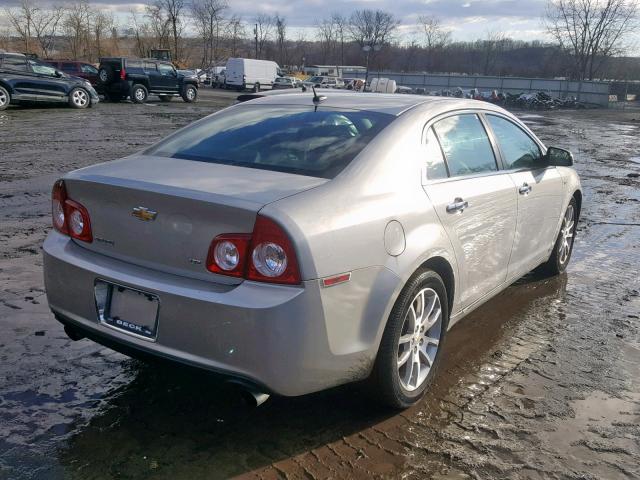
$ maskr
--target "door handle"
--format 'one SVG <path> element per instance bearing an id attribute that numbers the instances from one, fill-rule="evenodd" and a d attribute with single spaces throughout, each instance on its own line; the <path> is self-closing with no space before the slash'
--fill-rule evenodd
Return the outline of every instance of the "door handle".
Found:
<path id="1" fill-rule="evenodd" d="M 519 194 L 523 195 L 527 195 L 528 194 L 532 191 L 532 187 L 526 183 L 525 183 L 520 187 L 519 188 Z"/>
<path id="2" fill-rule="evenodd" d="M 456 198 L 455 198 L 453 203 L 447 205 L 446 209 L 447 213 L 458 213 L 458 212 L 462 213 L 469 206 L 467 201 L 464 201 L 462 198 L 458 197 Z"/>

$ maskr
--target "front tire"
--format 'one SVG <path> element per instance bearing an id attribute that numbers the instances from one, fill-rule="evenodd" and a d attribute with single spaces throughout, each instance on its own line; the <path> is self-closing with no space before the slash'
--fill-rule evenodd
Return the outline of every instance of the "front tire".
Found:
<path id="1" fill-rule="evenodd" d="M 145 103 L 148 97 L 148 92 L 147 88 L 143 85 L 139 84 L 134 84 L 131 89 L 131 100 L 135 103 L 140 104 Z"/>
<path id="2" fill-rule="evenodd" d="M 572 252 L 577 224 L 578 214 L 576 202 L 575 198 L 572 198 L 568 205 L 563 218 L 561 227 L 549 260 L 538 267 L 537 271 L 550 276 L 559 275 L 565 271 L 569 263 Z"/>
<path id="3" fill-rule="evenodd" d="M 11 101 L 11 96 L 8 90 L 1 86 L 0 87 L 0 111 L 5 110 L 9 105 Z"/>
<path id="4" fill-rule="evenodd" d="M 447 292 L 441 277 L 432 270 L 421 270 L 414 274 L 405 286 L 395 303 L 384 331 L 372 376 L 373 384 L 383 403 L 394 408 L 407 408 L 419 401 L 432 381 L 439 363 L 444 339 L 449 319 Z"/>
<path id="5" fill-rule="evenodd" d="M 79 109 L 84 109 L 89 107 L 91 103 L 91 99 L 88 92 L 82 88 L 74 88 L 69 94 L 69 104 L 72 108 Z"/>
<path id="6" fill-rule="evenodd" d="M 192 103 L 196 101 L 197 100 L 198 92 L 197 88 L 193 85 L 186 85 L 183 90 L 182 95 L 183 100 L 188 103 Z"/>
<path id="7" fill-rule="evenodd" d="M 256 93 L 260 92 L 261 86 L 259 82 L 257 82 L 254 84 L 253 91 L 255 93 Z"/>

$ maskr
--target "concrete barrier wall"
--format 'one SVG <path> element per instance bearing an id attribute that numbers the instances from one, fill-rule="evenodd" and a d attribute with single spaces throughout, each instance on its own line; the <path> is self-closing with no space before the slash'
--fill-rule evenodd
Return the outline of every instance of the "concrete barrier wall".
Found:
<path id="1" fill-rule="evenodd" d="M 512 93 L 531 93 L 543 91 L 555 97 L 564 98 L 568 96 L 575 96 L 579 101 L 607 106 L 609 102 L 610 83 L 587 81 L 580 82 L 548 79 L 513 77 L 481 76 L 447 75 L 419 74 L 387 72 L 369 72 L 369 78 L 384 77 L 395 80 L 398 85 L 414 88 L 424 88 L 428 91 L 437 91 L 445 89 L 452 90 L 459 87 L 465 90 L 476 88 L 482 91 L 493 90 Z M 342 74 L 347 78 L 365 78 L 365 72 L 346 72 Z"/>

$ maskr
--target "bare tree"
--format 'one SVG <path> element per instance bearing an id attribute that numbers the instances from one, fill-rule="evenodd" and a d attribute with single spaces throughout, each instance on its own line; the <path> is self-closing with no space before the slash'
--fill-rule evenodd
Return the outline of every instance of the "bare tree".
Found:
<path id="1" fill-rule="evenodd" d="M 193 0 L 190 7 L 192 15 L 195 21 L 196 28 L 203 42 L 203 55 L 201 65 L 203 67 L 207 67 L 216 63 L 220 55 L 220 45 L 222 37 L 224 33 L 224 13 L 228 8 L 227 0 Z"/>
<path id="2" fill-rule="evenodd" d="M 287 63 L 286 50 L 285 44 L 286 42 L 286 20 L 277 13 L 274 17 L 274 21 L 276 33 L 276 43 L 278 54 L 278 61 L 279 65 L 283 65 Z"/>
<path id="3" fill-rule="evenodd" d="M 345 16 L 340 13 L 335 12 L 331 14 L 331 22 L 334 27 L 336 42 L 339 46 L 340 56 L 340 65 L 344 65 L 345 42 L 347 34 L 348 20 Z"/>
<path id="4" fill-rule="evenodd" d="M 335 25 L 331 19 L 324 19 L 316 24 L 316 28 L 321 48 L 322 62 L 323 64 L 327 64 L 330 58 L 332 58 L 336 43 L 336 38 Z"/>
<path id="5" fill-rule="evenodd" d="M 170 28 L 169 21 L 161 5 L 157 4 L 150 4 L 145 7 L 146 12 L 145 16 L 147 22 L 137 24 L 142 27 L 140 31 L 147 29 L 151 31 L 151 38 L 155 43 L 151 47 L 158 48 L 169 48 Z M 146 56 L 149 52 L 141 52 L 142 56 Z"/>
<path id="6" fill-rule="evenodd" d="M 106 36 L 113 31 L 114 23 L 114 19 L 112 15 L 100 10 L 94 12 L 92 20 L 92 24 L 94 47 L 94 53 L 95 51 L 94 59 L 99 59 L 103 54 L 104 46 L 103 44 Z"/>
<path id="7" fill-rule="evenodd" d="M 395 30 L 400 22 L 390 13 L 379 10 L 356 10 L 352 14 L 349 20 L 349 30 L 352 40 L 356 42 L 365 52 L 367 72 L 365 78 L 365 82 L 368 77 L 369 64 L 371 55 L 375 58 L 377 54 L 383 46 L 391 41 Z"/>
<path id="8" fill-rule="evenodd" d="M 179 62 L 180 56 L 180 46 L 182 34 L 184 26 L 183 17 L 185 6 L 184 0 L 156 0 L 154 6 L 164 13 L 167 22 L 169 27 L 172 39 L 174 60 Z"/>
<path id="9" fill-rule="evenodd" d="M 30 0 L 21 0 L 19 7 L 16 9 L 5 9 L 5 12 L 10 23 L 20 37 L 23 43 L 24 52 L 31 52 L 31 44 L 34 22 L 34 17 L 40 9 L 33 5 Z"/>
<path id="10" fill-rule="evenodd" d="M 256 58 L 261 58 L 266 45 L 271 36 L 274 24 L 274 19 L 270 15 L 260 14 L 254 18 L 255 28 L 256 44 Z"/>
<path id="11" fill-rule="evenodd" d="M 435 61 L 435 56 L 445 48 L 451 41 L 451 31 L 444 28 L 439 19 L 433 16 L 427 16 L 423 15 L 418 18 L 418 22 L 424 34 L 424 43 L 427 56 L 427 70 L 433 69 Z"/>
<path id="12" fill-rule="evenodd" d="M 553 36 L 562 48 L 570 52 L 574 62 L 574 76 L 579 79 L 593 79 L 598 72 L 604 60 L 623 51 L 625 38 L 637 27 L 638 0 L 549 0 L 545 17 L 548 32 Z"/>
<path id="13" fill-rule="evenodd" d="M 482 53 L 482 73 L 486 75 L 496 74 L 495 70 L 502 54 L 505 49 L 505 45 L 508 40 L 505 34 L 499 31 L 491 31 L 487 32 L 487 38 L 476 42 L 478 50 Z"/>
<path id="14" fill-rule="evenodd" d="M 245 39 L 246 33 L 244 24 L 239 16 L 233 15 L 229 20 L 227 26 L 227 35 L 226 35 L 229 40 L 230 48 L 230 53 L 232 57 L 238 56 L 240 46 L 244 37 Z"/>
<path id="15" fill-rule="evenodd" d="M 63 28 L 69 51 L 71 57 L 75 59 L 89 57 L 90 46 L 92 10 L 86 0 L 84 0 L 71 4 L 67 7 L 63 21 Z"/>

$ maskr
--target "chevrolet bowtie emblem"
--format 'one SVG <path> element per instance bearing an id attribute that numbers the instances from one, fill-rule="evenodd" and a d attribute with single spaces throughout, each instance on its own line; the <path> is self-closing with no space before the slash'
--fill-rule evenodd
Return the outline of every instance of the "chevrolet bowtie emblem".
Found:
<path id="1" fill-rule="evenodd" d="M 138 207 L 134 207 L 131 214 L 135 217 L 142 221 L 154 221 L 158 213 L 142 206 Z"/>

